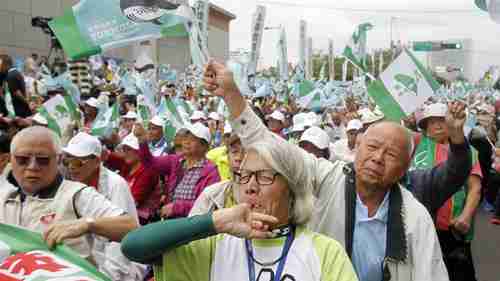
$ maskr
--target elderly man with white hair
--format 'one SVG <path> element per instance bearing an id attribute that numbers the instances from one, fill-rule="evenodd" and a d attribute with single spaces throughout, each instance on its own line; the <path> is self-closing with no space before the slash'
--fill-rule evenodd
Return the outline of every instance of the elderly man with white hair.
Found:
<path id="1" fill-rule="evenodd" d="M 223 65 L 212 61 L 206 66 L 204 79 L 205 89 L 223 98 L 231 113 L 232 126 L 246 148 L 253 147 L 259 144 L 270 148 L 269 155 L 287 175 L 291 176 L 290 182 L 311 189 L 317 198 L 310 227 L 314 230 L 336 239 L 345 246 L 360 280 L 449 280 L 443 260 L 432 217 L 440 206 L 465 183 L 470 168 L 470 148 L 462 132 L 465 121 L 464 106 L 459 103 L 452 104 L 446 118 L 450 133 L 450 158 L 440 166 L 425 170 L 415 170 L 407 173 L 413 150 L 412 137 L 404 127 L 394 123 L 382 122 L 369 128 L 362 138 L 354 164 L 345 164 L 339 161 L 332 163 L 324 159 L 319 159 L 269 132 L 251 110 L 235 84 L 232 72 Z M 407 188 L 401 186 L 403 181 Z"/>
<path id="2" fill-rule="evenodd" d="M 34 126 L 20 131 L 13 139 L 11 145 L 11 158 L 12 170 L 8 175 L 6 181 L 2 181 L 2 185 L 0 189 L 0 222 L 19 226 L 42 233 L 50 248 L 60 243 L 66 244 L 85 258 L 95 263 L 97 258 L 91 250 L 91 245 L 99 237 L 119 242 L 131 230 L 137 228 L 137 220 L 115 205 L 94 189 L 89 187 L 84 184 L 64 179 L 58 170 L 58 161 L 61 154 L 61 146 L 59 138 L 47 128 Z"/>

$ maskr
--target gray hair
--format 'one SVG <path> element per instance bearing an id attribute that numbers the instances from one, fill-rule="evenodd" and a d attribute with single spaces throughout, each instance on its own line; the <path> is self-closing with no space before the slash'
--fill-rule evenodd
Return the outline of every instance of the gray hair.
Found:
<path id="1" fill-rule="evenodd" d="M 298 225 L 304 225 L 308 223 L 313 213 L 313 203 L 312 184 L 302 180 L 304 177 L 289 164 L 285 156 L 287 152 L 282 145 L 269 145 L 264 142 L 258 142 L 251 145 L 247 148 L 247 152 L 251 150 L 255 151 L 270 167 L 286 179 L 291 194 L 290 211 L 290 223 Z"/>
<path id="2" fill-rule="evenodd" d="M 57 155 L 61 154 L 62 146 L 60 138 L 51 130 L 45 127 L 39 126 L 33 126 L 24 129 L 18 132 L 13 138 L 11 143 L 10 148 L 11 153 L 14 153 L 17 145 L 20 140 L 47 137 L 51 140 L 54 149 Z"/>

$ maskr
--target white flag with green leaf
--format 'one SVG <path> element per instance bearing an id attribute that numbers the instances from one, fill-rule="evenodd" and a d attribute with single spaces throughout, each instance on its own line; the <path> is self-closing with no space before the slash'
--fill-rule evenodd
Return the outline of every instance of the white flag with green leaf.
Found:
<path id="1" fill-rule="evenodd" d="M 104 112 L 99 114 L 93 124 L 91 130 L 91 134 L 95 136 L 102 137 L 106 137 L 110 135 L 114 129 L 118 129 L 120 120 L 119 112 L 118 103 L 115 103 Z"/>
<path id="2" fill-rule="evenodd" d="M 38 110 L 41 115 L 47 120 L 48 124 L 48 128 L 52 130 L 60 137 L 64 131 L 71 123 L 73 121 L 74 111 L 71 104 L 67 105 L 69 100 L 67 100 L 60 95 L 56 95 L 43 104 L 43 106 Z"/>
<path id="3" fill-rule="evenodd" d="M 373 25 L 370 23 L 364 23 L 359 25 L 353 33 L 346 46 L 344 50 L 343 55 L 353 64 L 358 68 L 366 72 L 365 65 L 366 67 L 366 50 L 367 36 L 367 32 L 373 28 Z"/>
<path id="4" fill-rule="evenodd" d="M 435 91 L 439 89 L 439 85 L 432 76 L 414 56 L 411 52 L 405 49 L 399 56 L 380 76 L 379 80 L 373 81 L 368 87 L 368 93 L 384 113 L 387 119 L 394 121 L 399 121 L 407 115 L 413 113 L 433 95 Z"/>
<path id="5" fill-rule="evenodd" d="M 146 129 L 147 127 L 148 129 L 149 121 L 151 120 L 151 116 L 150 107 L 149 107 L 145 98 L 143 95 L 139 95 L 138 97 L 137 95 L 137 105 L 138 121 L 142 123 Z"/>

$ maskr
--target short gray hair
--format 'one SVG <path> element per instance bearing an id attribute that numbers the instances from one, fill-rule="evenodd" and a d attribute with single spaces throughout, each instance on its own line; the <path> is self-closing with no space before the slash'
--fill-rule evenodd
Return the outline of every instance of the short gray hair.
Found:
<path id="1" fill-rule="evenodd" d="M 292 196 L 291 197 L 290 223 L 298 225 L 306 225 L 311 218 L 313 213 L 313 203 L 314 201 L 311 187 L 305 185 L 308 185 L 299 179 L 302 176 L 294 172 L 294 170 L 290 168 L 286 160 L 286 151 L 282 145 L 270 145 L 264 142 L 257 142 L 246 148 L 246 151 L 254 151 L 275 171 L 285 178 Z"/>
<path id="2" fill-rule="evenodd" d="M 55 151 L 57 155 L 61 154 L 62 146 L 60 138 L 51 130 L 45 127 L 39 126 L 33 126 L 24 129 L 18 132 L 13 138 L 11 143 L 10 148 L 11 153 L 14 153 L 17 145 L 20 140 L 32 138 L 49 137 L 53 145 Z"/>

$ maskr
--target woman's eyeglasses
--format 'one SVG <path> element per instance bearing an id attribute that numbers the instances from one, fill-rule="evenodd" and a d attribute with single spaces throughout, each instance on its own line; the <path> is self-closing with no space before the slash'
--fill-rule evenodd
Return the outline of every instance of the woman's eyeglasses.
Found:
<path id="1" fill-rule="evenodd" d="M 234 172 L 235 176 L 235 181 L 240 184 L 247 184 L 251 179 L 254 175 L 256 180 L 259 185 L 269 185 L 273 184 L 276 178 L 279 173 L 275 172 L 271 170 L 260 170 L 258 171 L 252 171 L 254 172 L 246 171 Z"/>

